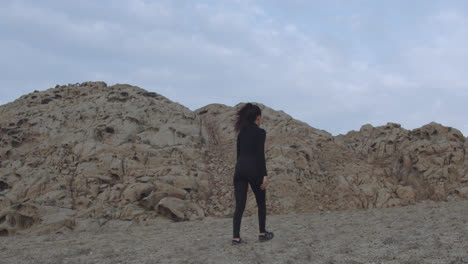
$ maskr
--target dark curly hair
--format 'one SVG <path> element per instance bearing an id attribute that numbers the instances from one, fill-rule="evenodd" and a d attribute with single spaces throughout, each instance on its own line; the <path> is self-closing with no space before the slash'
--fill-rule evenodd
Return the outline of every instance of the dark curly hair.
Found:
<path id="1" fill-rule="evenodd" d="M 237 111 L 236 116 L 236 118 L 234 128 L 236 132 L 236 133 L 240 133 L 248 124 L 255 121 L 258 115 L 261 115 L 261 110 L 258 106 L 251 103 L 246 103 L 241 109 Z"/>

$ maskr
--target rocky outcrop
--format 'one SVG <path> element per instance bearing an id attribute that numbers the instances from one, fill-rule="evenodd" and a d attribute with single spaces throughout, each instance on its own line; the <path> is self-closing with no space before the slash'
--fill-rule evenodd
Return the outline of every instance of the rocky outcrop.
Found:
<path id="1" fill-rule="evenodd" d="M 234 209 L 234 198 L 232 182 L 235 160 L 235 136 L 232 124 L 235 113 L 243 104 L 232 107 L 220 104 L 211 104 L 193 111 L 156 93 L 125 84 L 109 86 L 102 82 L 85 82 L 33 92 L 0 107 L 0 235 L 31 233 L 65 232 L 71 230 L 81 230 L 87 226 L 102 228 L 116 221 L 143 222 L 151 218 L 164 217 L 178 221 L 201 219 L 206 216 L 231 217 Z M 263 111 L 262 127 L 267 131 L 266 150 L 267 166 L 270 182 L 267 192 L 267 210 L 269 214 L 284 214 L 290 212 L 400 206 L 427 200 L 451 200 L 468 198 L 468 178 L 466 170 L 466 139 L 458 130 L 433 123 L 412 131 L 406 130 L 395 124 L 375 128 L 367 124 L 357 131 L 334 137 L 325 131 L 313 128 L 281 111 L 259 104 Z M 257 214 L 254 196 L 249 194 L 245 215 Z"/>
<path id="2" fill-rule="evenodd" d="M 192 111 L 158 94 L 149 92 L 134 86 L 117 84 L 109 87 L 103 82 L 87 82 L 78 84 L 57 87 L 23 96 L 11 103 L 0 106 L 0 202 L 2 206 L 0 216 L 0 232 L 4 235 L 41 229 L 44 225 L 44 214 L 39 213 L 46 207 L 51 207 L 60 212 L 67 212 L 71 219 L 114 219 L 140 221 L 161 215 L 156 204 L 165 197 L 172 197 L 196 203 L 211 194 L 211 177 L 207 172 L 200 131 L 200 120 Z M 58 221 L 52 230 L 60 230 L 64 225 L 73 230 L 74 226 L 65 221 Z"/>
<path id="3" fill-rule="evenodd" d="M 468 145 L 466 139 L 459 130 L 434 123 L 412 130 L 403 129 L 399 124 L 389 123 L 385 126 L 375 127 L 366 124 L 358 131 L 354 131 L 336 137 L 336 142 L 347 146 L 349 150 L 374 167 L 384 171 L 384 177 L 380 180 L 385 181 L 387 191 L 390 195 L 388 205 L 404 205 L 428 199 L 436 201 L 457 199 L 463 196 L 463 191 L 468 182 L 468 174 L 466 170 L 468 159 L 465 154 Z"/>

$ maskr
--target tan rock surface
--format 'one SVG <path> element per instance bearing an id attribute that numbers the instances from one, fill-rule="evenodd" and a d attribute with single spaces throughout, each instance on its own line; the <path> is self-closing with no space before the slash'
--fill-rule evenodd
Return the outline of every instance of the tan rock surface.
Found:
<path id="1" fill-rule="evenodd" d="M 0 106 L 0 235 L 29 233 L 65 232 L 72 230 L 83 230 L 85 223 L 92 227 L 102 228 L 103 223 L 122 223 L 127 220 L 137 223 L 160 217 L 181 220 L 200 219 L 207 216 L 230 217 L 235 209 L 232 181 L 235 161 L 235 136 L 232 123 L 236 110 L 244 104 L 231 107 L 220 104 L 211 104 L 193 111 L 156 93 L 125 84 L 109 86 L 102 82 L 86 82 L 53 88 L 24 95 L 13 102 Z M 284 113 L 259 104 L 263 111 L 263 128 L 267 131 L 266 150 L 267 166 L 270 182 L 267 192 L 267 214 L 307 213 L 322 210 L 351 209 L 402 206 L 427 200 L 442 201 L 466 199 L 468 184 L 468 159 L 465 154 L 468 144 L 465 137 L 456 129 L 433 123 L 410 131 L 391 123 L 381 127 L 363 126 L 361 130 L 334 137 L 325 131 L 316 129 Z M 257 210 L 254 196 L 250 191 L 244 216 L 256 214 Z M 167 213 L 173 209 L 177 217 Z"/>

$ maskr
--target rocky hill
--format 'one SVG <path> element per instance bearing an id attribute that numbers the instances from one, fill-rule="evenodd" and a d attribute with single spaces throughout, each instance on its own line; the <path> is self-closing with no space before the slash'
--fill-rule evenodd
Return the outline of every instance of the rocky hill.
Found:
<path id="1" fill-rule="evenodd" d="M 178 221 L 202 219 L 207 216 L 231 217 L 234 209 L 234 199 L 232 182 L 235 160 L 235 136 L 232 124 L 235 113 L 244 103 L 231 107 L 219 104 L 211 104 L 193 111 L 159 94 L 125 84 L 109 86 L 102 82 L 85 82 L 38 91 L 22 96 L 13 102 L 0 106 L 0 235 L 61 232 L 85 229 L 90 226 L 101 227 L 125 220 L 140 223 L 159 217 L 170 218 Z M 378 127 L 364 125 L 361 130 L 334 137 L 325 131 L 313 128 L 283 112 L 258 104 L 262 109 L 263 118 L 261 126 L 267 131 L 266 147 L 267 168 L 270 179 L 267 195 L 267 214 L 303 213 L 324 210 L 403 206 L 426 200 L 456 200 L 468 198 L 467 140 L 458 130 L 433 123 L 414 130 L 406 130 L 395 124 Z M 245 215 L 257 214 L 254 196 L 249 194 Z"/>

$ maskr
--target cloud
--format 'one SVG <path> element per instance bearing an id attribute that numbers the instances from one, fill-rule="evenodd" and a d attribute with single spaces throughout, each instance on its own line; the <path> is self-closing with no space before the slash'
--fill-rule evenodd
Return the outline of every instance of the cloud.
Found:
<path id="1" fill-rule="evenodd" d="M 328 4 L 305 1 L 284 2 L 256 1 L 152 1 L 134 0 L 69 2 L 53 0 L 39 1 L 8 1 L 0 7 L 0 29 L 5 33 L 0 36 L 0 78 L 2 82 L 0 103 L 7 103 L 25 93 L 49 88 L 55 85 L 93 80 L 104 80 L 109 84 L 127 83 L 160 93 L 194 110 L 209 103 L 222 103 L 235 106 L 238 102 L 256 101 L 285 112 L 320 129 L 325 129 L 335 134 L 355 129 L 368 122 L 378 126 L 391 120 L 411 129 L 433 121 L 454 126 L 467 133 L 462 107 L 467 98 L 466 59 L 466 19 L 462 13 L 452 9 L 428 8 L 403 18 L 408 24 L 389 23 L 385 21 L 398 21 L 399 12 L 390 14 L 383 12 L 384 7 L 375 6 L 364 1 L 359 9 L 340 1 L 333 1 Z"/>

